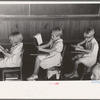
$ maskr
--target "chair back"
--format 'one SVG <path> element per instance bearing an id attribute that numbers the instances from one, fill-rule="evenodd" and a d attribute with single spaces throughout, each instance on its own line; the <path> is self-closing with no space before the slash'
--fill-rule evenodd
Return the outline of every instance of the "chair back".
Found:
<path id="1" fill-rule="evenodd" d="M 63 61 L 66 49 L 66 45 L 64 43 L 63 45 L 63 49 L 61 53 L 62 59 L 61 64 L 61 68 L 63 65 Z"/>
<path id="2" fill-rule="evenodd" d="M 24 49 L 22 49 L 22 51 L 20 55 L 21 59 L 21 65 L 22 67 L 23 59 Z"/>
<path id="3" fill-rule="evenodd" d="M 63 72 L 63 69 L 62 69 L 63 68 L 63 59 L 64 59 L 65 51 L 66 50 L 66 45 L 63 44 L 63 49 L 61 53 L 62 59 L 61 62 L 59 66 L 55 66 L 47 69 L 47 77 L 45 77 L 49 79 L 50 77 L 52 77 L 52 75 L 55 75 L 56 70 L 58 71 L 58 74 L 56 73 L 56 79 L 59 79 L 59 78 L 62 79 L 62 72 Z M 52 73 L 51 72 L 52 72 Z M 51 74 L 50 73 L 51 73 Z"/>

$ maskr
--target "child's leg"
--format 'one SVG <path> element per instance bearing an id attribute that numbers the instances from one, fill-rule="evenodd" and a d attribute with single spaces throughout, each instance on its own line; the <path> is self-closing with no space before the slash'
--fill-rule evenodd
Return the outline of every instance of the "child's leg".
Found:
<path id="1" fill-rule="evenodd" d="M 36 75 L 38 74 L 39 69 L 40 65 L 40 61 L 38 57 L 37 57 L 35 62 L 35 66 L 33 74 Z"/>
<path id="2" fill-rule="evenodd" d="M 77 60 L 83 56 L 82 54 L 79 54 L 77 55 L 72 58 L 72 62 L 74 60 Z"/>
<path id="3" fill-rule="evenodd" d="M 72 73 L 68 74 L 65 74 L 65 77 L 70 77 L 70 78 L 74 77 L 78 77 L 78 73 L 77 72 L 78 66 L 80 63 L 80 61 L 78 60 L 76 61 L 75 62 L 75 66 Z"/>
<path id="4" fill-rule="evenodd" d="M 75 68 L 74 66 L 73 75 L 69 78 L 78 77 L 78 73 L 77 72 L 78 66 L 80 63 L 80 61 L 78 59 L 75 63 Z"/>
<path id="5" fill-rule="evenodd" d="M 38 57 L 36 57 L 35 66 L 33 74 L 26 80 L 33 80 L 38 78 L 38 74 L 37 76 L 39 69 L 40 65 L 40 61 Z"/>

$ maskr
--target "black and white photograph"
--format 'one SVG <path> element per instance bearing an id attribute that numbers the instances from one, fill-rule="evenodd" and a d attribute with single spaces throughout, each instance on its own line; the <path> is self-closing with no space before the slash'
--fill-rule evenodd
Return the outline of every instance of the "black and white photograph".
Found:
<path id="1" fill-rule="evenodd" d="M 19 80 L 23 81 L 23 80 L 27 81 L 52 80 L 67 80 L 65 81 L 72 80 L 99 80 L 100 78 L 100 73 L 99 69 L 100 69 L 99 47 L 100 27 L 99 29 L 100 17 L 99 18 L 100 10 L 100 4 L 0 4 L 0 61 L 1 81 L 15 81 Z"/>
<path id="2" fill-rule="evenodd" d="M 43 87 L 45 86 L 54 89 L 59 90 L 59 89 L 63 90 L 65 88 L 69 90 L 69 92 L 66 90 L 69 94 L 73 91 L 69 88 L 76 89 L 79 87 L 85 92 L 93 91 L 92 94 L 95 92 L 94 86 L 95 84 L 98 89 L 100 81 L 100 25 L 100 2 L 96 3 L 68 3 L 70 2 L 62 3 L 64 2 L 58 3 L 47 3 L 43 2 L 39 3 L 29 2 L 25 3 L 21 2 L 13 3 L 15 2 L 3 3 L 0 2 L 0 80 L 1 88 L 2 90 L 5 87 L 1 87 L 2 85 L 6 84 L 6 92 L 2 92 L 2 98 L 6 94 L 8 98 L 23 98 L 24 94 L 26 98 L 48 98 L 65 99 L 66 97 L 74 99 L 71 95 L 65 95 L 64 92 L 59 92 L 57 97 L 52 93 L 56 91 L 54 90 L 49 96 L 45 95 L 46 90 L 43 93 Z M 84 90 L 82 84 L 79 86 L 79 82 L 84 83 L 84 85 L 89 86 L 89 84 L 92 84 L 93 89 L 90 90 L 88 86 L 89 91 Z M 77 97 L 74 98 L 80 98 L 81 95 L 83 99 L 88 97 L 83 95 L 73 94 Z M 8 92 L 10 88 L 15 94 L 11 96 Z M 98 99 L 98 92 L 95 97 L 94 95 L 88 98 Z M 38 89 L 37 91 L 38 84 L 41 89 L 38 95 Z M 32 95 L 33 90 L 37 90 L 33 93 L 37 93 L 37 95 Z M 17 93 L 14 92 L 14 87 L 16 88 Z M 44 88 L 48 91 L 53 91 L 50 89 Z M 20 92 L 19 88 L 25 93 Z M 61 86 L 58 89 L 57 86 Z M 31 85 L 34 89 L 32 90 Z M 21 96 L 16 96 L 19 94 Z M 13 83 L 17 83 L 16 85 Z M 71 87 L 68 85 L 72 85 Z M 26 88 L 27 86 L 30 88 Z M 61 88 L 63 85 L 63 89 Z M 25 87 L 26 89 L 24 92 Z"/>

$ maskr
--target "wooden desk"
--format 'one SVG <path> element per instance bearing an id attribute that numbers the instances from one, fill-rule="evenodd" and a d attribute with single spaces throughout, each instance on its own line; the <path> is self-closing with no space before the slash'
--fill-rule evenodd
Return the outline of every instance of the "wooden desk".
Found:
<path id="1" fill-rule="evenodd" d="M 71 51 L 71 53 L 78 54 L 83 54 L 84 53 L 85 55 L 85 52 L 79 51 Z"/>
<path id="2" fill-rule="evenodd" d="M 30 54 L 30 56 L 34 56 L 43 55 L 50 55 L 48 54 L 44 54 L 46 53 L 42 54 L 43 53 L 39 54 L 38 53 L 36 54 Z"/>

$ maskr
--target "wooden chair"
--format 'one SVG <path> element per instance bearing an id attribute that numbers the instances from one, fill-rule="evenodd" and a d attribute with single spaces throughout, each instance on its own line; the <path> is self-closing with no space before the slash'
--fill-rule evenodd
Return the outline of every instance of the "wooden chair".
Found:
<path id="1" fill-rule="evenodd" d="M 84 64 L 80 64 L 81 66 L 82 68 L 83 66 L 83 71 L 81 76 L 80 79 L 80 80 L 84 80 L 85 76 L 89 74 L 91 74 L 91 69 L 96 65 L 95 63 L 92 67 L 91 65 L 91 68 L 86 67 Z"/>
<path id="2" fill-rule="evenodd" d="M 60 65 L 51 67 L 52 68 L 47 69 L 47 74 L 46 78 L 49 79 L 48 75 L 51 71 L 51 73 L 54 72 L 54 74 L 53 73 L 51 77 L 54 75 L 57 75 L 56 76 L 56 79 L 62 79 L 63 73 L 63 68 L 62 70 L 63 65 L 63 61 L 66 48 L 66 45 L 64 45 L 63 48 L 61 55 L 62 55 L 62 60 Z M 58 73 L 56 74 L 55 74 L 56 71 Z"/>
<path id="3" fill-rule="evenodd" d="M 21 66 L 9 68 L 10 67 L 0 69 L 2 70 L 2 79 L 3 81 L 8 80 L 22 80 L 22 72 L 23 60 L 23 56 L 24 50 L 23 50 L 20 56 L 21 56 L 22 60 Z"/>

